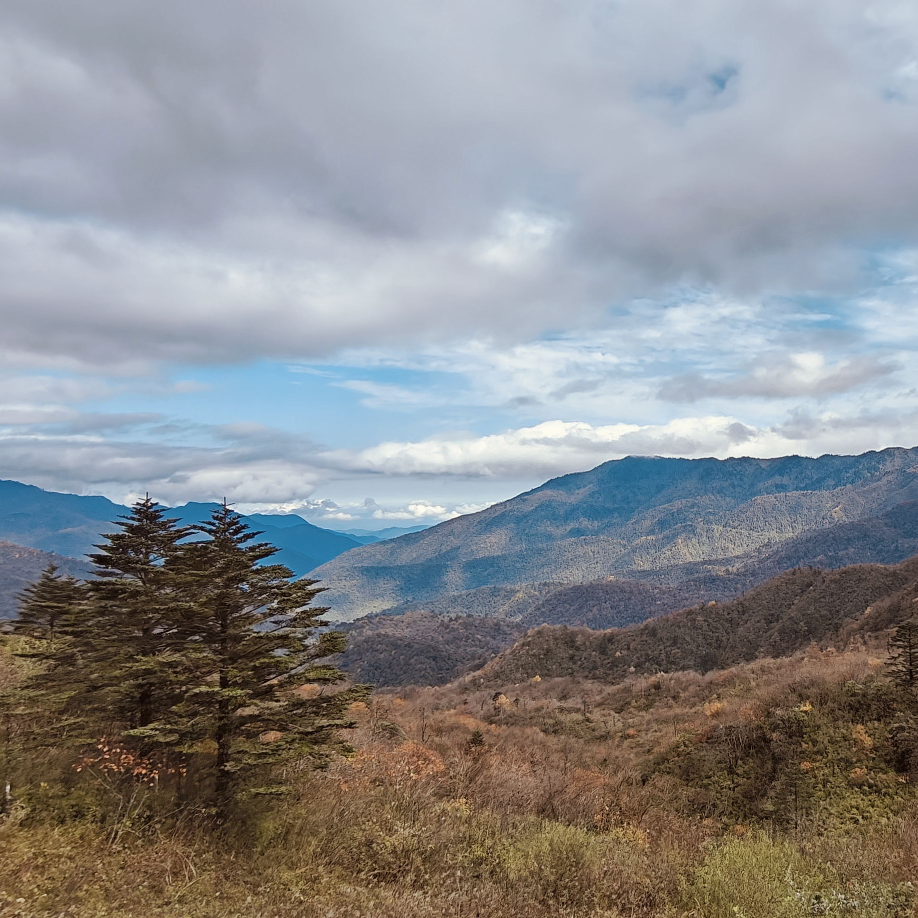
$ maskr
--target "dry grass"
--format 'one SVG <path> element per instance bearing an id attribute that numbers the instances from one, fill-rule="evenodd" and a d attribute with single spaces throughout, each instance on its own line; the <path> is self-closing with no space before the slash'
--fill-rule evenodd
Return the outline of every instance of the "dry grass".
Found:
<path id="1" fill-rule="evenodd" d="M 22 806 L 0 824 L 0 916 L 252 916 L 323 916 L 543 918 L 562 916 L 791 916 L 816 915 L 904 916 L 911 913 L 909 882 L 918 877 L 918 811 L 911 802 L 911 789 L 883 765 L 879 726 L 841 710 L 848 688 L 881 682 L 875 649 L 836 653 L 812 651 L 787 660 L 766 660 L 703 676 L 693 673 L 662 674 L 615 685 L 548 679 L 483 691 L 467 684 L 382 694 L 355 710 L 357 754 L 322 773 L 302 773 L 290 798 L 269 808 L 252 807 L 236 830 L 216 833 L 197 822 L 138 818 L 139 810 L 104 814 L 43 806 L 41 793 L 24 794 Z M 743 820 L 716 806 L 673 765 L 688 755 L 710 754 L 716 780 L 721 739 L 774 726 L 776 716 L 795 718 L 827 741 L 824 749 L 802 732 L 817 771 L 826 756 L 863 763 L 866 779 L 826 785 L 830 803 L 846 810 L 870 803 L 861 822 L 852 824 L 823 802 L 790 825 L 777 811 L 765 819 Z"/>

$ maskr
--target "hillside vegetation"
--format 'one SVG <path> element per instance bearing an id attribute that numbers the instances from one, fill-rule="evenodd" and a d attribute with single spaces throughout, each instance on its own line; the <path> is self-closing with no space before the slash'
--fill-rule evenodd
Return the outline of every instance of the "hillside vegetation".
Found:
<path id="1" fill-rule="evenodd" d="M 335 760 L 323 771 L 295 770 L 283 798 L 263 798 L 222 829 L 191 813 L 181 818 L 157 811 L 159 789 L 115 779 L 95 767 L 58 775 L 46 760 L 33 767 L 30 787 L 18 788 L 16 807 L 0 819 L 0 913 L 21 918 L 44 916 L 188 918 L 439 918 L 444 915 L 526 918 L 789 918 L 903 918 L 914 913 L 918 854 L 915 703 L 890 680 L 876 650 L 829 654 L 813 651 L 785 660 L 763 660 L 707 675 L 686 672 L 607 685 L 580 679 L 541 680 L 495 692 L 466 685 L 377 695 L 370 703 L 352 705 L 354 756 Z M 19 665 L 0 655 L 0 685 L 9 685 Z"/>
<path id="2" fill-rule="evenodd" d="M 669 585 L 751 567 L 792 539 L 828 531 L 837 526 L 867 521 L 861 535 L 874 531 L 885 534 L 878 542 L 879 557 L 854 558 L 865 542 L 850 528 L 814 544 L 802 543 L 798 552 L 832 554 L 843 564 L 856 560 L 899 561 L 916 551 L 914 507 L 886 516 L 894 507 L 918 499 L 918 449 L 889 449 L 857 456 L 789 457 L 778 459 L 691 460 L 631 457 L 603 464 L 592 471 L 564 476 L 501 504 L 392 541 L 360 547 L 318 569 L 315 574 L 325 582 L 334 617 L 344 619 L 462 592 L 465 603 L 475 602 L 467 591 L 488 587 L 543 583 L 572 584 L 614 576 Z M 804 560 L 794 551 L 776 563 L 791 566 Z"/>
<path id="3" fill-rule="evenodd" d="M 845 647 L 849 642 L 898 624 L 918 612 L 918 558 L 894 566 L 856 565 L 830 572 L 807 567 L 788 571 L 730 602 L 701 604 L 633 627 L 600 631 L 578 628 L 545 626 L 534 629 L 477 673 L 475 679 L 496 683 L 525 680 L 533 676 L 577 676 L 615 682 L 631 674 L 690 669 L 705 672 L 761 657 L 789 655 L 813 643 Z"/>
<path id="4" fill-rule="evenodd" d="M 438 615 L 422 611 L 411 611 L 398 615 L 379 614 L 360 619 L 344 629 L 348 639 L 347 647 L 339 661 L 341 668 L 357 681 L 384 687 L 408 685 L 442 685 L 471 670 L 479 668 L 523 635 L 527 629 L 519 623 L 500 618 Z"/>
<path id="5" fill-rule="evenodd" d="M 597 629 L 640 622 L 684 607 L 701 597 L 732 595 L 737 591 L 733 579 L 712 577 L 710 584 L 693 581 L 672 588 L 636 581 L 614 580 L 567 587 L 555 584 L 538 584 L 531 588 L 483 588 L 473 592 L 471 604 L 477 615 L 462 615 L 452 610 L 468 608 L 462 601 L 469 594 L 459 594 L 363 617 L 342 627 L 350 639 L 340 664 L 353 678 L 383 686 L 444 684 L 484 663 L 536 625 L 551 622 L 583 624 Z"/>
<path id="6" fill-rule="evenodd" d="M 777 549 L 722 573 L 704 573 L 704 565 L 690 565 L 693 577 L 671 585 L 611 577 L 583 584 L 533 584 L 520 587 L 489 587 L 393 608 L 385 613 L 365 617 L 346 627 L 352 638 L 342 664 L 353 676 L 387 686 L 417 683 L 443 684 L 480 665 L 485 653 L 495 654 L 511 645 L 525 631 L 543 624 L 578 626 L 599 630 L 635 624 L 698 604 L 731 599 L 787 569 L 796 558 L 801 565 L 835 567 L 868 561 L 893 562 L 901 560 L 902 552 L 918 553 L 918 501 L 895 506 L 880 516 L 791 539 Z"/>

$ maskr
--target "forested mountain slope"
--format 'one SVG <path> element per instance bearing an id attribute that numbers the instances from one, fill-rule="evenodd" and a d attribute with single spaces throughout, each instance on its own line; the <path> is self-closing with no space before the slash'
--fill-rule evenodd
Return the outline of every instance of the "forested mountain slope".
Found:
<path id="1" fill-rule="evenodd" d="M 522 622 L 532 628 L 541 624 L 568 624 L 603 629 L 630 624 L 652 616 L 708 601 L 729 599 L 795 567 L 835 569 L 855 564 L 895 564 L 918 554 L 918 501 L 910 501 L 896 506 L 876 517 L 837 525 L 827 529 L 789 539 L 771 552 L 751 552 L 737 560 L 735 565 L 726 570 L 719 564 L 682 565 L 675 573 L 677 582 L 671 587 L 660 586 L 651 580 L 652 574 L 637 572 L 640 582 L 609 579 L 567 586 L 548 593 L 521 616 Z"/>
<path id="2" fill-rule="evenodd" d="M 346 619 L 412 602 L 483 587 L 543 582 L 580 583 L 614 576 L 672 584 L 751 563 L 761 552 L 771 553 L 789 539 L 876 517 L 904 502 L 918 499 L 918 449 L 894 449 L 854 456 L 788 457 L 777 459 L 677 459 L 630 457 L 604 464 L 588 472 L 564 476 L 503 503 L 396 540 L 359 547 L 314 572 L 329 589 L 326 599 L 336 617 Z"/>
<path id="3" fill-rule="evenodd" d="M 442 685 L 470 670 L 480 667 L 523 635 L 527 629 L 517 621 L 479 616 L 442 616 L 422 611 L 412 611 L 399 615 L 374 615 L 359 619 L 347 626 L 347 646 L 338 663 L 354 681 L 372 684 L 379 688 L 403 685 Z"/>
<path id="4" fill-rule="evenodd" d="M 704 573 L 704 565 L 688 565 L 698 576 L 667 586 L 648 581 L 609 578 L 584 584 L 563 585 L 547 583 L 515 587 L 488 587 L 411 604 L 361 618 L 348 627 L 350 642 L 342 663 L 355 677 L 383 685 L 446 683 L 508 646 L 525 631 L 543 624 L 581 626 L 599 630 L 625 626 L 714 600 L 727 601 L 794 566 L 840 568 L 850 563 L 894 563 L 918 553 L 918 502 L 908 502 L 874 518 L 787 540 L 775 551 L 724 573 Z"/>
<path id="5" fill-rule="evenodd" d="M 845 644 L 865 632 L 882 631 L 914 615 L 918 609 L 918 557 L 895 566 L 855 565 L 830 572 L 806 567 L 788 571 L 730 602 L 702 604 L 634 626 L 601 631 L 580 628 L 539 626 L 469 678 L 504 683 L 540 676 L 574 676 L 614 682 L 636 673 L 692 669 L 704 672 L 749 661 L 761 656 L 784 656 L 816 643 Z"/>
<path id="6" fill-rule="evenodd" d="M 348 634 L 348 645 L 340 663 L 353 678 L 383 686 L 414 684 L 436 685 L 446 683 L 495 656 L 533 627 L 545 623 L 573 623 L 601 629 L 641 622 L 716 595 L 721 599 L 734 595 L 731 581 L 713 579 L 710 589 L 695 581 L 674 587 L 659 586 L 628 579 L 571 586 L 540 584 L 533 588 L 485 588 L 387 612 L 362 617 L 344 626 Z M 476 608 L 478 615 L 460 615 L 462 607 Z"/>

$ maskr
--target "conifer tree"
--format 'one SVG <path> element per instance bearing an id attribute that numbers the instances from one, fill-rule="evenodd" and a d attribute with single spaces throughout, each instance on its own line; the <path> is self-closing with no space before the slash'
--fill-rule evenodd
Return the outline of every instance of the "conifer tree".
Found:
<path id="1" fill-rule="evenodd" d="M 889 642 L 890 656 L 889 666 L 893 679 L 902 687 L 914 692 L 918 684 L 918 619 L 913 618 L 902 623 L 895 631 Z"/>
<path id="2" fill-rule="evenodd" d="M 88 584 L 93 631 L 92 644 L 84 650 L 92 681 L 85 687 L 92 692 L 94 707 L 104 709 L 109 718 L 122 729 L 145 728 L 158 721 L 177 699 L 182 675 L 183 645 L 181 626 L 188 611 L 179 571 L 182 548 L 179 543 L 190 533 L 188 527 L 179 527 L 161 506 L 147 496 L 134 503 L 130 513 L 117 523 L 120 531 L 105 535 L 96 553 L 89 556 L 95 566 L 94 577 Z"/>
<path id="3" fill-rule="evenodd" d="M 43 664 L 32 678 L 25 680 L 14 695 L 6 699 L 8 714 L 16 717 L 25 733 L 39 746 L 60 746 L 81 736 L 86 721 L 85 694 L 86 675 L 80 648 L 85 648 L 92 639 L 92 629 L 89 624 L 85 585 L 70 576 L 62 576 L 53 563 L 42 572 L 39 580 L 24 589 L 19 597 L 18 617 L 13 623 L 13 634 L 24 639 L 15 643 L 14 655 Z"/>
<path id="4" fill-rule="evenodd" d="M 186 685 L 184 700 L 173 712 L 173 727 L 188 743 L 213 749 L 214 795 L 218 807 L 223 808 L 239 785 L 252 787 L 255 775 L 269 771 L 268 766 L 304 757 L 319 758 L 341 744 L 335 731 L 350 726 L 347 707 L 368 694 L 364 685 L 333 692 L 329 687 L 345 679 L 339 669 L 321 662 L 327 656 L 344 650 L 344 634 L 327 631 L 317 635 L 325 609 L 311 604 L 321 590 L 312 579 L 293 580 L 293 573 L 283 565 L 265 564 L 278 550 L 269 544 L 254 541 L 257 536 L 225 502 L 204 525 L 194 527 L 208 538 L 188 545 L 184 558 L 190 589 L 195 598 L 187 636 L 196 653 L 193 682 Z"/>
<path id="5" fill-rule="evenodd" d="M 76 606 L 83 598 L 80 584 L 74 577 L 61 575 L 56 565 L 52 562 L 43 571 L 38 581 L 26 587 L 18 597 L 19 603 L 18 617 L 14 624 L 14 630 L 17 634 L 45 643 L 54 644 L 56 638 L 67 637 L 74 625 L 74 615 Z"/>

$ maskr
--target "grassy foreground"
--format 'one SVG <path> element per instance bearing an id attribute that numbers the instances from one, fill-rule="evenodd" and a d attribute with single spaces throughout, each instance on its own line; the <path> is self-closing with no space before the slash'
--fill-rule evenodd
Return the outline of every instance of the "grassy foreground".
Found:
<path id="1" fill-rule="evenodd" d="M 293 791 L 281 800 L 244 802 L 230 825 L 214 829 L 203 813 L 169 811 L 155 789 L 51 756 L 25 764 L 10 812 L 0 819 L 0 916 L 305 916 L 431 916 L 703 916 L 713 918 L 792 918 L 817 915 L 904 916 L 916 914 L 912 883 L 918 876 L 918 806 L 913 792 L 911 714 L 885 675 L 881 658 L 864 650 L 833 654 L 814 650 L 791 659 L 761 661 L 706 676 L 683 672 L 609 685 L 535 678 L 497 693 L 468 684 L 385 695 L 355 706 L 354 757 L 336 760 L 327 770 L 288 775 Z M 8 657 L 0 669 L 0 685 L 17 677 Z"/>

